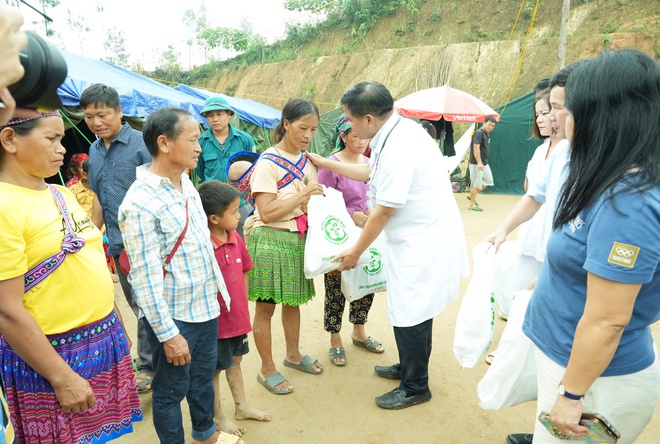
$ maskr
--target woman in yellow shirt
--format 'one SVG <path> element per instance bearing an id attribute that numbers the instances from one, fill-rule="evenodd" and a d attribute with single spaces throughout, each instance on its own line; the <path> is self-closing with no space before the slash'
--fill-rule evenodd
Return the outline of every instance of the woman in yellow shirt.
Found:
<path id="1" fill-rule="evenodd" d="M 46 442 L 60 443 L 105 442 L 132 431 L 132 423 L 142 417 L 130 356 L 128 340 L 114 303 L 114 290 L 103 255 L 101 234 L 67 188 L 47 184 L 44 179 L 55 174 L 63 163 L 65 150 L 61 144 L 64 131 L 61 115 L 56 111 L 27 118 L 14 118 L 0 128 L 0 224 L 3 228 L 3 241 L 0 245 L 0 370 L 6 386 L 7 398 L 18 441 L 31 443 Z"/>

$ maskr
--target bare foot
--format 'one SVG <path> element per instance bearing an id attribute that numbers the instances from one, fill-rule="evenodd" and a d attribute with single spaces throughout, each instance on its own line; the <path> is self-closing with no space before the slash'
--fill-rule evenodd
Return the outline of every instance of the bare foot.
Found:
<path id="1" fill-rule="evenodd" d="M 192 438 L 192 443 L 195 444 L 215 444 L 218 440 L 220 433 L 219 431 L 216 431 L 208 439 L 200 441 L 193 439 Z"/>
<path id="2" fill-rule="evenodd" d="M 226 433 L 232 434 L 241 437 L 245 433 L 245 429 L 239 426 L 224 416 L 214 419 L 215 424 L 218 429 Z"/>
<path id="3" fill-rule="evenodd" d="M 270 413 L 247 406 L 243 408 L 236 408 L 235 417 L 236 420 L 244 420 L 251 419 L 264 422 L 269 422 L 272 418 Z"/>

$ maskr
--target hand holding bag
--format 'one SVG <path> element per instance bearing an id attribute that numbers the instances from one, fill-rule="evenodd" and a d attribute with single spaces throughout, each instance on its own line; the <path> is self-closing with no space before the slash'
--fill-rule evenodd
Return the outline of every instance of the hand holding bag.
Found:
<path id="1" fill-rule="evenodd" d="M 382 232 L 367 250 L 370 255 L 370 260 L 368 265 L 350 270 L 346 270 L 341 273 L 341 291 L 350 302 L 357 300 L 371 293 L 386 291 L 387 281 L 387 277 L 385 253 L 385 240 L 384 235 Z"/>
<path id="2" fill-rule="evenodd" d="M 348 212 L 341 192 L 331 188 L 324 187 L 324 195 L 312 195 L 308 204 L 308 230 L 305 247 L 304 262 L 304 273 L 308 279 L 335 270 L 340 266 L 340 262 L 332 262 L 335 256 L 353 246 L 359 238 L 361 231 L 354 223 Z M 359 267 L 369 264 L 370 254 L 367 250 L 358 261 Z"/>

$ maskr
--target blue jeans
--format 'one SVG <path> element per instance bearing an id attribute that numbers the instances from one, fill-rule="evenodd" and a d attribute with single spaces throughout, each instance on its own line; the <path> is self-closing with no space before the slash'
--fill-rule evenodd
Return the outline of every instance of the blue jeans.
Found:
<path id="1" fill-rule="evenodd" d="M 399 355 L 401 368 L 401 382 L 399 387 L 409 395 L 425 393 L 429 390 L 428 383 L 428 368 L 432 345 L 432 332 L 433 318 L 416 325 L 409 327 L 394 327 L 394 333 Z"/>
<path id="2" fill-rule="evenodd" d="M 161 444 L 183 444 L 185 441 L 180 403 L 186 397 L 188 402 L 193 430 L 192 438 L 200 441 L 208 439 L 216 430 L 214 423 L 214 392 L 213 381 L 217 359 L 217 344 L 218 324 L 216 318 L 200 323 L 191 323 L 174 320 L 181 334 L 187 341 L 191 356 L 191 363 L 181 366 L 174 366 L 168 362 L 162 345 L 145 319 L 145 327 L 152 352 L 155 373 L 152 385 L 153 422 Z"/>

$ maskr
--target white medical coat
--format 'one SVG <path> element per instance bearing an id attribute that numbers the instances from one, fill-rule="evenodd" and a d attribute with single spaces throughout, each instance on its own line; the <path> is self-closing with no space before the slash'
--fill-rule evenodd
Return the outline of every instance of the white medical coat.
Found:
<path id="1" fill-rule="evenodd" d="M 384 228 L 387 245 L 388 271 L 387 298 L 389 318 L 394 326 L 405 327 L 417 325 L 441 313 L 449 301 L 458 298 L 460 278 L 469 274 L 469 265 L 462 221 L 454 198 L 448 173 L 442 155 L 437 146 L 422 127 L 412 121 L 393 114 L 370 142 L 373 151 L 370 161 L 371 172 L 369 196 L 372 204 L 396 208 L 395 213 Z"/>

